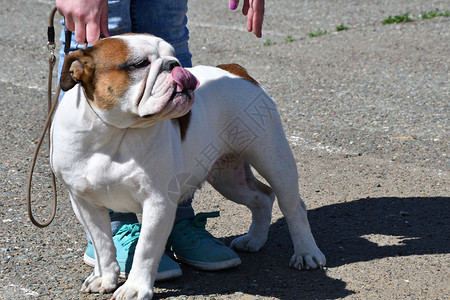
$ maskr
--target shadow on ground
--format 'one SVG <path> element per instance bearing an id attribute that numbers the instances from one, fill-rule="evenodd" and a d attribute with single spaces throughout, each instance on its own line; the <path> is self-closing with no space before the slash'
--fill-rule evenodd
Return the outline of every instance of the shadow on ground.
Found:
<path id="1" fill-rule="evenodd" d="M 356 262 L 367 261 L 388 257 L 444 253 L 450 253 L 450 197 L 394 198 L 366 198 L 347 203 L 334 204 L 309 211 L 308 215 L 317 243 L 327 257 L 327 267 L 331 268 Z M 297 271 L 287 266 L 293 250 L 286 222 L 283 217 L 271 226 L 268 240 L 264 248 L 258 253 L 239 253 L 243 264 L 235 269 L 222 272 L 201 272 L 187 266 L 182 266 L 184 275 L 180 279 L 169 282 L 156 283 L 156 287 L 162 288 L 164 292 L 154 294 L 156 299 L 179 295 L 194 295 L 233 294 L 237 292 L 286 299 L 334 299 L 344 297 L 353 293 L 346 289 L 346 282 L 328 277 L 325 270 Z M 228 237 L 224 242 L 229 243 L 234 237 Z M 396 241 L 390 244 L 389 237 Z"/>

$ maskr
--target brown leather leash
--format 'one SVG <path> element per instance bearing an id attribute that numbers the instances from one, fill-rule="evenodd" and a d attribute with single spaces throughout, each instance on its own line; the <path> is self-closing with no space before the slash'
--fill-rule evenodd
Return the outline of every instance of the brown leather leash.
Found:
<path id="1" fill-rule="evenodd" d="M 52 117 L 58 104 L 61 89 L 58 83 L 55 99 L 52 104 L 52 75 L 56 60 L 54 53 L 55 51 L 55 41 L 54 18 L 57 9 L 55 6 L 51 11 L 49 18 L 48 33 L 48 41 L 47 46 L 50 54 L 49 57 L 49 66 L 48 83 L 47 96 L 48 114 L 47 119 L 40 137 L 36 146 L 32 160 L 27 183 L 27 206 L 29 218 L 34 225 L 40 228 L 48 226 L 55 218 L 57 207 L 57 198 L 56 177 L 51 169 L 51 175 L 53 198 L 53 205 L 51 215 L 49 219 L 42 223 L 38 222 L 34 217 L 32 212 L 31 193 L 32 182 L 33 174 L 39 152 L 46 135 L 49 137 L 49 152 L 50 150 L 50 126 L 52 121 Z M 66 45 L 64 50 L 66 57 L 69 52 L 71 39 L 71 32 L 66 32 Z"/>

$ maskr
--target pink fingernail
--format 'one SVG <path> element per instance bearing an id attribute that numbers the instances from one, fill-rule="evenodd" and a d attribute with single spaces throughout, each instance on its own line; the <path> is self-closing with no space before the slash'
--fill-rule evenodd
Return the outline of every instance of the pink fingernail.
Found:
<path id="1" fill-rule="evenodd" d="M 231 10 L 235 10 L 237 7 L 237 5 L 235 1 L 231 1 L 229 5 Z"/>

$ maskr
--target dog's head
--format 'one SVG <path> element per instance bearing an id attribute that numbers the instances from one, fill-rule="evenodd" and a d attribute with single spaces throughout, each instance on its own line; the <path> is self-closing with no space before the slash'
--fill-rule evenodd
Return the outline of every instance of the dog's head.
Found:
<path id="1" fill-rule="evenodd" d="M 84 50 L 75 51 L 66 58 L 61 74 L 61 89 L 66 91 L 74 87 L 77 83 L 81 84 L 85 95 L 97 115 L 106 123 L 120 128 L 149 126 L 160 120 L 179 117 L 187 113 L 193 104 L 195 90 L 199 84 L 198 80 L 188 71 L 180 66 L 179 62 L 174 56 L 174 50 L 172 46 L 163 40 L 154 36 L 139 34 L 128 34 L 100 40 L 91 47 Z"/>

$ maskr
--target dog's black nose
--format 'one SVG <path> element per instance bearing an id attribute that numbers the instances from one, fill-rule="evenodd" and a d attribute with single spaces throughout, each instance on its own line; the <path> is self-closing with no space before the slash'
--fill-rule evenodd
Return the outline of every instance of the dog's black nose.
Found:
<path id="1" fill-rule="evenodd" d="M 173 60 L 167 60 L 169 61 L 164 61 L 162 67 L 163 71 L 171 71 L 176 67 L 181 65 L 177 62 L 178 61 Z"/>

